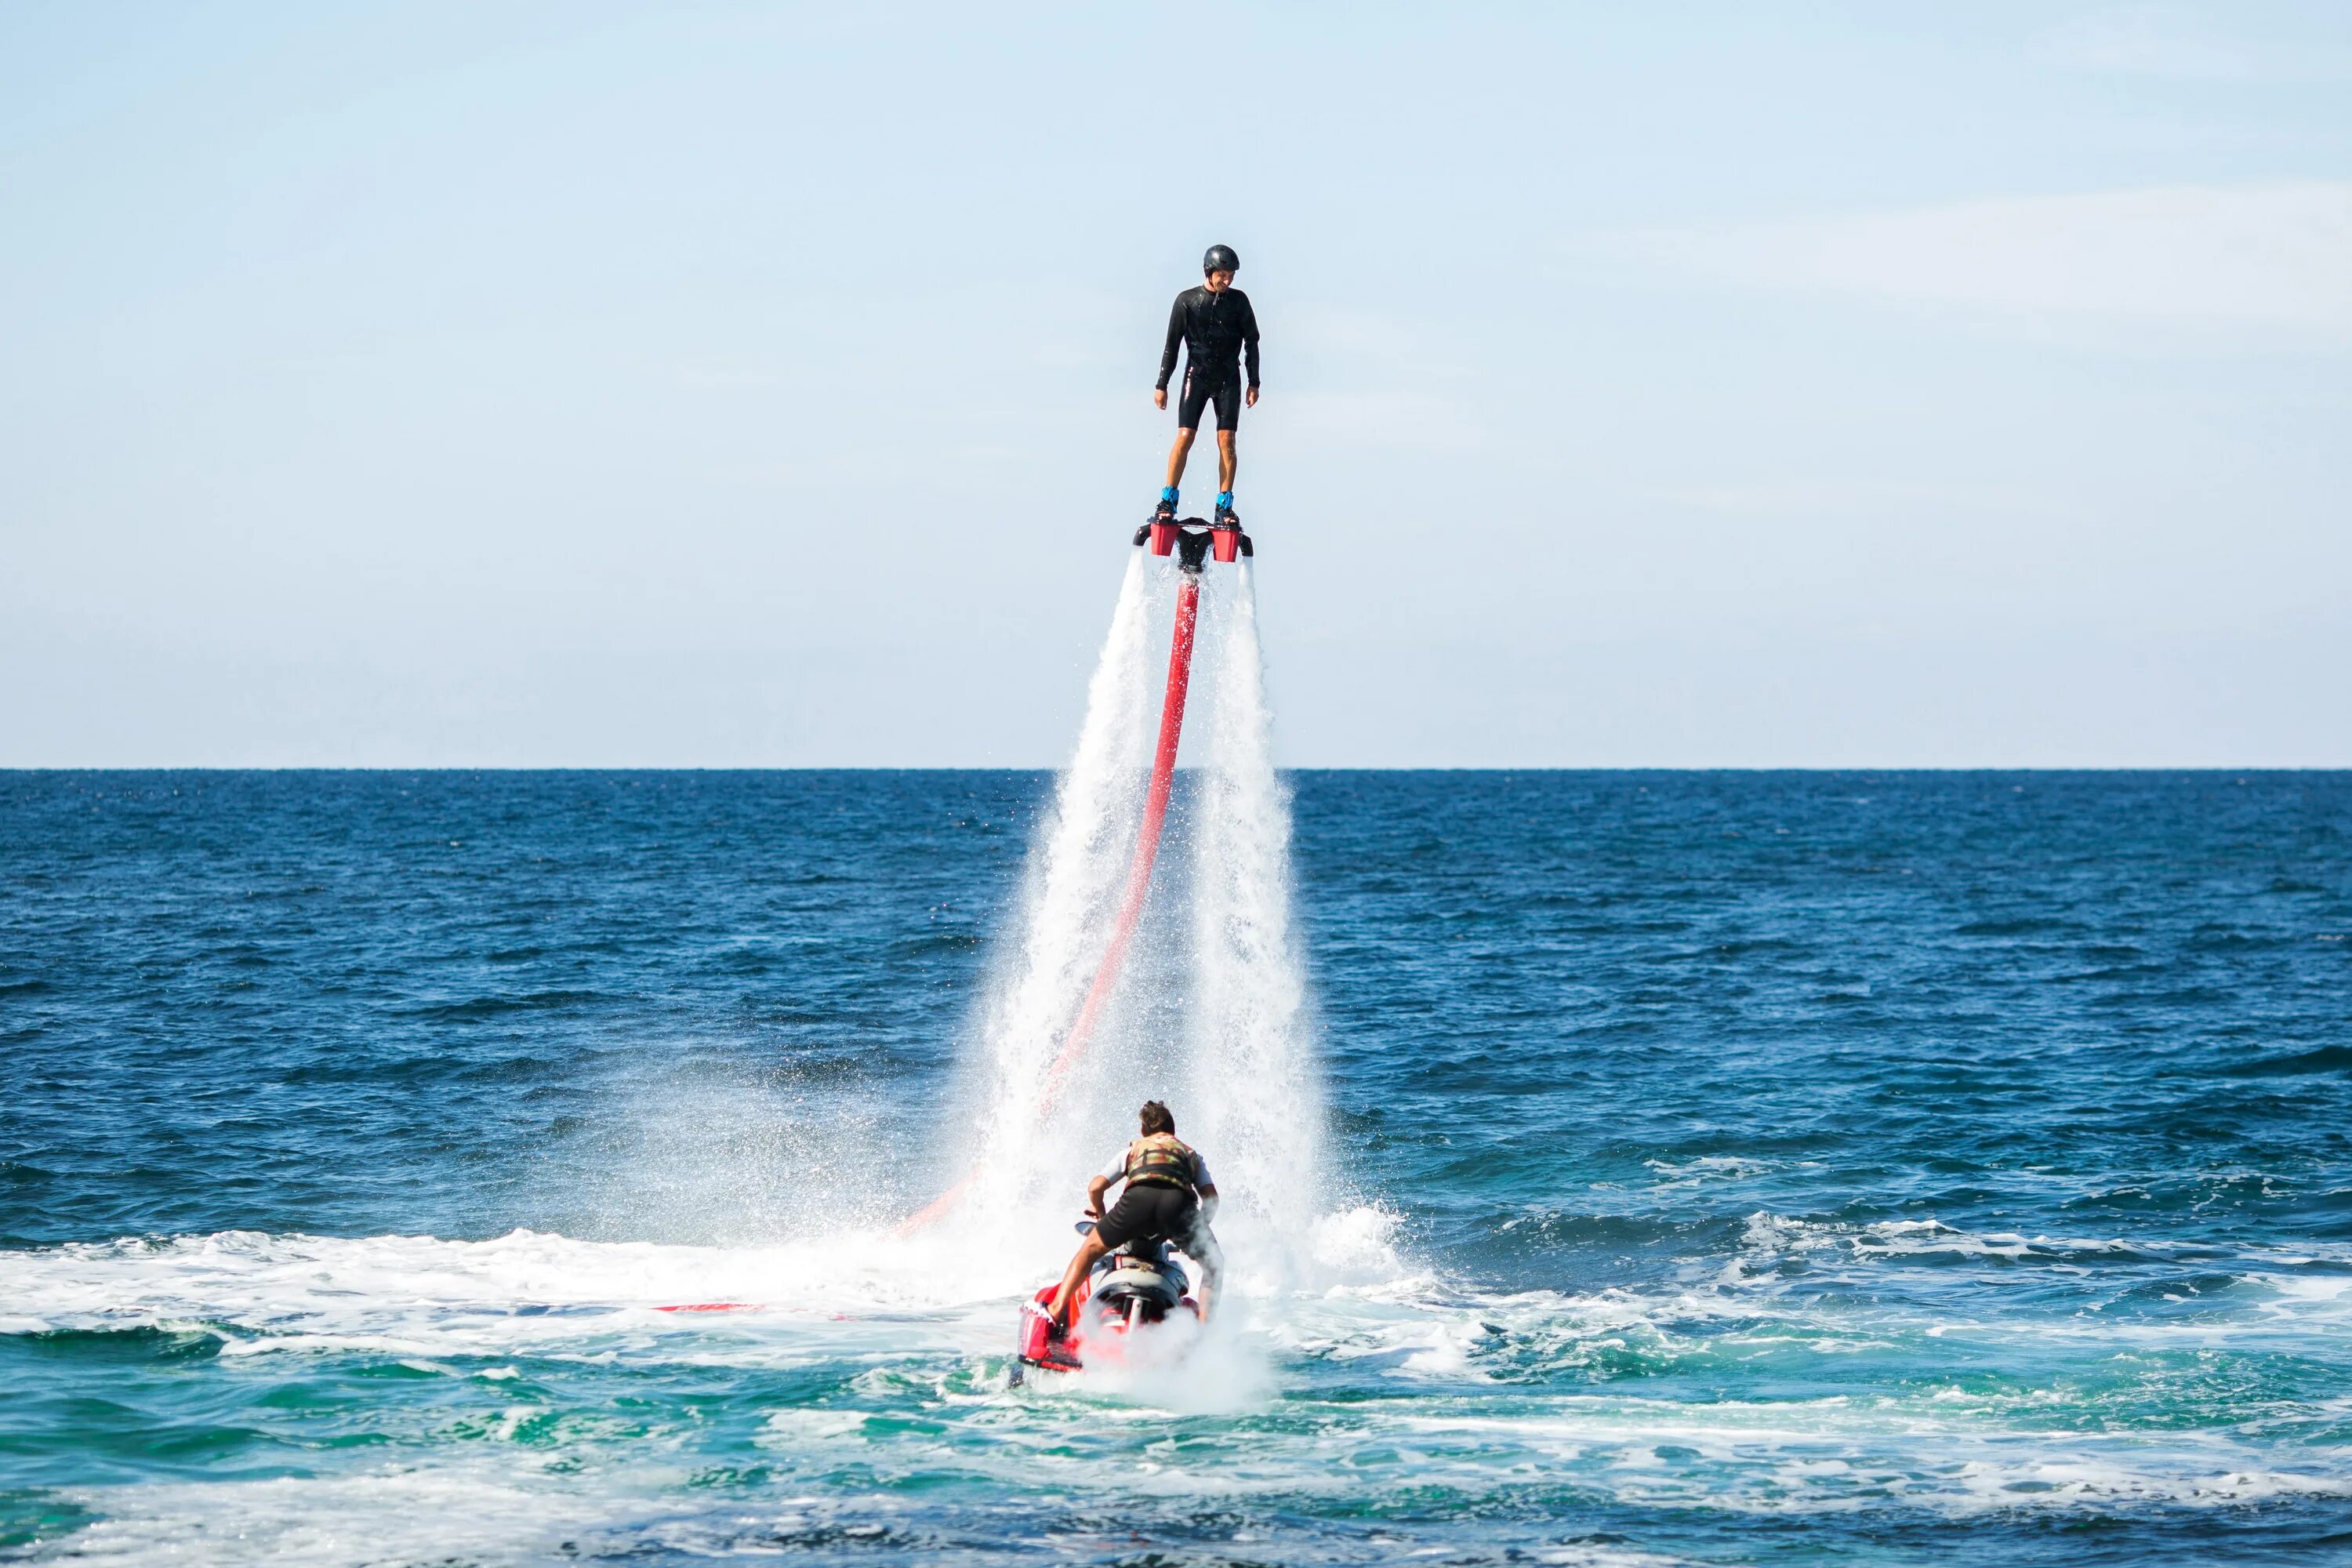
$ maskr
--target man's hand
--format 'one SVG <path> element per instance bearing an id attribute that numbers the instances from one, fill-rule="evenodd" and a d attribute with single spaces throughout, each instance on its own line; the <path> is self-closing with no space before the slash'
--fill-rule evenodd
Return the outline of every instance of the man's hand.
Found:
<path id="1" fill-rule="evenodd" d="M 1167 392 L 1165 386 L 1154 388 L 1153 398 L 1156 408 L 1163 410 L 1167 407 Z"/>
<path id="2" fill-rule="evenodd" d="M 1245 406 L 1254 407 L 1259 399 L 1259 387 L 1255 384 L 1252 384 L 1247 387 L 1245 394 Z"/>
<path id="3" fill-rule="evenodd" d="M 1109 1184 L 1107 1179 L 1097 1176 L 1089 1182 L 1087 1193 L 1089 1213 L 1098 1222 L 1107 1216 L 1104 1201 Z"/>

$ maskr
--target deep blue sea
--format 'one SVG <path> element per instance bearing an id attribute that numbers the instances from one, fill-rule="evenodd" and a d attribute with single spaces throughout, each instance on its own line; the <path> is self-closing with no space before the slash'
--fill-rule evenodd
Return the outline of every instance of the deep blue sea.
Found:
<path id="1" fill-rule="evenodd" d="M 959 1072 L 1051 778 L 1028 773 L 0 773 L 0 1560 L 404 1565 L 766 1560 L 851 1563 L 2151 1563 L 2352 1562 L 2352 773 L 1309 773 L 1295 775 L 1295 907 L 1323 1099 L 1325 1190 L 1285 1194 L 1329 1245 L 1281 1290 L 1242 1291 L 1214 1357 L 1174 1384 L 1007 1386 L 1014 1301 L 1062 1259 L 873 1250 L 956 1157 Z"/>

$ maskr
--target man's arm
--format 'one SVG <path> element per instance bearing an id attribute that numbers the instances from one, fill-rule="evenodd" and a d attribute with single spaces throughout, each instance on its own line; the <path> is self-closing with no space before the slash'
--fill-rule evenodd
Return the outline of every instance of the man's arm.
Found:
<path id="1" fill-rule="evenodd" d="M 1105 1197 L 1108 1188 L 1113 1184 L 1123 1180 L 1127 1173 L 1127 1149 L 1122 1147 L 1112 1162 L 1106 1164 L 1089 1182 L 1087 1190 L 1089 1213 L 1098 1221 L 1106 1215 Z"/>
<path id="2" fill-rule="evenodd" d="M 1219 1204 L 1219 1194 L 1213 1184 L 1202 1185 L 1196 1189 L 1199 1198 L 1201 1217 L 1204 1223 L 1213 1221 Z"/>
<path id="3" fill-rule="evenodd" d="M 1165 392 L 1176 365 L 1179 348 L 1184 338 L 1184 296 L 1180 293 L 1171 308 L 1156 387 L 1157 391 Z"/>
<path id="4" fill-rule="evenodd" d="M 1254 307 L 1244 299 L 1244 339 L 1246 370 L 1246 379 L 1249 389 L 1254 395 L 1260 383 L 1260 355 L 1259 329 L 1255 315 Z"/>

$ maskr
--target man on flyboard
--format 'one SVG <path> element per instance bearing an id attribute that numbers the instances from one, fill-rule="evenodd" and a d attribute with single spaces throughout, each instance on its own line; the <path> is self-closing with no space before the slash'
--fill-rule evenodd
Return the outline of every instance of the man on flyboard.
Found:
<path id="1" fill-rule="evenodd" d="M 1179 401 L 1179 430 L 1169 458 L 1166 483 L 1152 521 L 1163 523 L 1176 521 L 1179 488 L 1203 411 L 1213 404 L 1216 412 L 1220 487 L 1213 521 L 1220 529 L 1240 526 L 1232 504 L 1235 468 L 1235 433 L 1241 406 L 1254 406 L 1259 396 L 1259 331 L 1250 300 L 1232 284 L 1239 265 L 1236 252 L 1223 245 L 1211 246 L 1203 259 L 1205 284 L 1177 295 L 1170 318 L 1154 398 L 1155 405 L 1164 410 L 1181 342 L 1186 352 L 1186 369 Z M 1246 388 L 1244 384 L 1242 360 L 1246 355 Z"/>

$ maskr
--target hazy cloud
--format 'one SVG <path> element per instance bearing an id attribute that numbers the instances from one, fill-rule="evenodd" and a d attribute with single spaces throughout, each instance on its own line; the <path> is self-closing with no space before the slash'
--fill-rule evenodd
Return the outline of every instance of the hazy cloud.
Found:
<path id="1" fill-rule="evenodd" d="M 2070 20 L 2036 38 L 2033 54 L 2054 63 L 2102 73 L 2189 80 L 2246 80 L 2265 74 L 2265 61 L 2252 49 L 2210 29 L 2193 11 L 2173 5 L 2134 5 L 2111 8 Z"/>
<path id="2" fill-rule="evenodd" d="M 2291 329 L 2339 341 L 2352 336 L 2352 183 L 2309 181 L 2241 186 L 2177 186 L 2077 195 L 1997 197 L 1895 211 L 1717 227 L 1649 231 L 1627 237 L 1634 251 L 1651 264 L 1749 286 L 1828 290 L 2013 312 L 2063 313 Z"/>
<path id="3" fill-rule="evenodd" d="M 1761 516 L 1865 519 L 1894 515 L 2011 516 L 2055 521 L 2077 516 L 2080 508 L 2025 490 L 1949 482 L 1870 480 L 1844 475 L 1807 479 L 1764 479 L 1640 488 L 1630 491 L 1633 497 L 1686 510 L 1747 520 Z"/>

